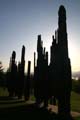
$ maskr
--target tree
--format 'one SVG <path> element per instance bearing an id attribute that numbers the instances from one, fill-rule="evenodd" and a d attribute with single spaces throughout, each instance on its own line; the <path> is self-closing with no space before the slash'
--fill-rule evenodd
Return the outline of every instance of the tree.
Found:
<path id="1" fill-rule="evenodd" d="M 2 63 L 0 60 L 0 86 L 3 86 L 4 84 L 4 73 Z"/>
<path id="2" fill-rule="evenodd" d="M 3 72 L 3 68 L 1 60 L 0 63 L 0 73 Z"/>

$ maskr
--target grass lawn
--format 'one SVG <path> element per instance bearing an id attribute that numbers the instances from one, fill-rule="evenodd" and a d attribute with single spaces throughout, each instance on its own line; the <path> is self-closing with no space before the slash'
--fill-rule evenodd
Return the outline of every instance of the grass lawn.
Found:
<path id="1" fill-rule="evenodd" d="M 79 112 L 80 114 L 80 94 L 73 92 L 71 94 L 71 110 L 77 112 Z M 25 103 L 27 102 L 22 101 L 24 102 L 20 102 L 19 100 L 12 100 L 14 101 L 11 100 L 7 101 L 6 100 L 6 104 L 4 104 L 5 103 L 5 101 L 3 101 L 2 102 L 4 102 L 4 103 L 2 104 L 1 104 L 1 100 L 0 101 L 0 106 L 1 108 L 8 107 L 15 107 L 21 105 L 19 106 L 27 104 Z M 0 88 L 0 96 L 8 96 L 8 92 L 6 88 Z M 35 99 L 35 97 L 34 96 L 30 96 L 30 100 L 34 101 Z M 76 117 L 76 118 L 73 119 L 75 120 L 80 120 L 80 117 Z M 28 105 L 29 103 L 27 101 Z M 14 103 L 14 104 L 13 105 L 13 103 Z"/>
<path id="2" fill-rule="evenodd" d="M 80 112 L 80 94 L 73 92 L 71 94 L 71 110 L 73 111 Z M 1 88 L 0 86 L 0 96 L 8 96 L 8 92 L 6 88 Z M 34 96 L 31 96 L 30 98 L 31 100 L 35 100 Z"/>
<path id="3" fill-rule="evenodd" d="M 80 120 L 80 117 L 76 117 L 76 118 L 73 119 L 75 120 Z"/>
<path id="4" fill-rule="evenodd" d="M 8 92 L 7 88 L 4 88 L 0 87 L 0 96 L 8 96 L 9 95 Z"/>
<path id="5" fill-rule="evenodd" d="M 80 94 L 73 92 L 72 91 L 71 98 L 71 107 L 72 111 L 80 112 Z"/>

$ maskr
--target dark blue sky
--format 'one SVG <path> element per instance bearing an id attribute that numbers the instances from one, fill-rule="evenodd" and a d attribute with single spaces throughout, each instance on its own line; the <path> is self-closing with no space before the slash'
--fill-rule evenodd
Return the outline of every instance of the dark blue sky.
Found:
<path id="1" fill-rule="evenodd" d="M 68 37 L 69 51 L 69 55 L 71 59 L 72 69 L 74 71 L 79 71 L 80 69 L 80 27 L 80 0 L 0 0 L 0 59 L 3 63 L 4 68 L 7 68 L 8 66 L 10 57 L 13 50 L 15 50 L 17 55 L 16 58 L 17 62 L 20 61 L 21 53 L 21 49 L 23 44 L 25 45 L 26 49 L 26 69 L 27 67 L 27 61 L 30 60 L 32 61 L 32 70 L 33 68 L 33 54 L 35 50 L 36 52 L 37 42 L 37 35 L 40 34 L 42 35 L 43 45 L 46 46 L 46 50 L 50 51 L 50 47 L 52 42 L 52 36 L 55 32 L 58 26 L 58 10 L 60 5 L 62 4 L 65 6 L 67 14 L 67 29 Z"/>

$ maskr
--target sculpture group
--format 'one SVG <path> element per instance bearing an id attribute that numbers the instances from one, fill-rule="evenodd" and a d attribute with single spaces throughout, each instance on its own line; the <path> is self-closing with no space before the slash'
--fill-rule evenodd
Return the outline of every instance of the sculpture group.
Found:
<path id="1" fill-rule="evenodd" d="M 52 36 L 52 44 L 50 48 L 50 64 L 48 64 L 48 51 L 47 53 L 44 47 L 43 49 L 43 43 L 41 39 L 41 35 L 38 35 L 37 46 L 37 61 L 36 58 L 36 53 L 34 53 L 34 73 L 32 81 L 33 85 L 33 94 L 35 97 L 36 101 L 36 105 L 39 106 L 42 102 L 44 103 L 44 107 L 46 107 L 48 106 L 48 102 L 49 100 L 53 102 L 53 104 L 56 104 L 56 99 L 58 102 L 58 110 L 59 114 L 66 114 L 64 115 L 70 114 L 70 99 L 72 86 L 71 73 L 71 66 L 70 59 L 68 53 L 68 43 L 67 34 L 66 15 L 66 11 L 63 5 L 61 5 L 58 12 L 58 28 L 55 32 L 55 36 Z M 29 100 L 30 93 L 31 89 L 30 72 L 31 65 L 31 61 L 28 61 L 28 67 L 27 76 L 26 78 L 24 72 L 25 64 L 25 46 L 22 47 L 21 60 L 17 66 L 15 61 L 16 57 L 16 53 L 14 50 L 10 59 L 10 63 L 9 68 L 7 72 L 7 85 L 9 93 L 9 96 L 18 96 L 18 98 L 20 98 L 24 95 L 25 100 Z M 38 64 L 35 64 L 36 63 Z"/>

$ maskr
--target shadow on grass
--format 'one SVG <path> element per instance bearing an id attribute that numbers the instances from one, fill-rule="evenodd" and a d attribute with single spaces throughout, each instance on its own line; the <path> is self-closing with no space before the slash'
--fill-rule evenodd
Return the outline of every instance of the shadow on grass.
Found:
<path id="1" fill-rule="evenodd" d="M 15 98 L 14 97 L 4 96 L 0 96 L 0 101 L 5 101 L 6 100 L 10 101 L 11 100 L 15 100 Z"/>
<path id="2" fill-rule="evenodd" d="M 62 116 L 62 117 L 55 113 L 50 111 L 50 110 L 47 109 L 42 107 L 43 108 L 39 108 L 34 105 L 36 104 L 28 104 L 30 105 L 26 104 L 28 105 L 19 106 L 10 108 L 0 109 L 0 117 L 1 119 L 4 118 L 9 120 L 10 118 L 10 120 L 15 119 L 19 118 L 17 119 L 35 120 L 40 120 L 38 119 L 43 120 L 73 120 L 71 116 L 66 116 L 68 117 L 63 116 L 65 117 Z"/>
<path id="3" fill-rule="evenodd" d="M 25 101 L 21 99 L 19 99 L 16 97 L 10 97 L 6 96 L 8 97 L 4 96 L 0 96 L 0 104 L 12 104 L 16 103 L 14 104 L 19 103 L 23 103 Z"/>
<path id="4" fill-rule="evenodd" d="M 80 120 L 80 117 L 75 117 L 74 120 Z"/>

